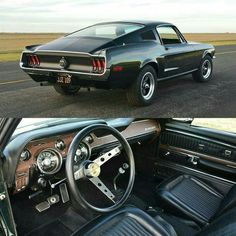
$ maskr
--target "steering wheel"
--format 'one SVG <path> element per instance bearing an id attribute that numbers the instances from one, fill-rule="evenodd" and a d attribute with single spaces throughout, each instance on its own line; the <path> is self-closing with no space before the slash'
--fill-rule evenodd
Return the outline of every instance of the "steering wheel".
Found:
<path id="1" fill-rule="evenodd" d="M 135 176 L 135 164 L 134 160 L 133 153 L 129 144 L 119 131 L 112 127 L 105 125 L 100 124 L 96 125 L 92 125 L 87 127 L 82 130 L 75 136 L 70 145 L 66 161 L 66 174 L 69 187 L 71 193 L 76 201 L 85 208 L 88 208 L 94 211 L 101 213 L 105 213 L 110 212 L 119 208 L 123 205 L 128 198 L 132 190 L 134 182 Z M 118 140 L 120 144 L 111 150 L 103 154 L 92 161 L 88 159 L 80 161 L 78 169 L 75 172 L 74 167 L 74 159 L 78 145 L 82 142 L 84 138 L 90 134 L 96 131 L 103 131 L 108 132 L 112 135 Z M 115 194 L 114 195 L 110 189 L 105 185 L 99 177 L 103 166 L 106 162 L 111 161 L 120 154 L 123 149 L 126 154 L 129 165 L 129 178 L 128 182 L 127 187 L 122 197 L 117 200 Z M 76 180 L 88 180 L 111 201 L 112 205 L 108 207 L 100 208 L 89 203 L 81 193 L 80 191 L 79 182 L 81 182 Z"/>

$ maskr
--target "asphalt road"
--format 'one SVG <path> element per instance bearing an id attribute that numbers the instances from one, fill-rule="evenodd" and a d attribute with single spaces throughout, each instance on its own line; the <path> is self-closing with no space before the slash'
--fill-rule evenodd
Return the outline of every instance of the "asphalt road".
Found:
<path id="1" fill-rule="evenodd" d="M 93 90 L 89 92 L 84 88 L 77 96 L 69 97 L 64 97 L 56 93 L 52 87 L 41 87 L 20 70 L 17 62 L 0 63 L 0 116 L 4 117 L 99 117 L 103 118 L 110 117 L 236 117 L 236 46 L 222 46 L 217 48 L 217 58 L 214 63 L 214 78 L 210 83 L 200 84 L 193 81 L 191 76 L 187 76 L 169 81 L 160 83 L 158 96 L 153 105 L 146 107 L 133 107 L 127 104 L 125 91 L 119 90 L 108 91 L 106 90 Z"/>

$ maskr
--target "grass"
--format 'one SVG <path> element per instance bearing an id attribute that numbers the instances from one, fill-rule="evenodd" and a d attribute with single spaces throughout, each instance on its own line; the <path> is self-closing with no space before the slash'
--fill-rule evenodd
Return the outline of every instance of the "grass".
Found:
<path id="1" fill-rule="evenodd" d="M 53 34 L 43 33 L 32 34 L 28 33 L 0 33 L 0 62 L 7 61 L 18 61 L 20 58 L 21 52 L 24 48 L 24 47 L 28 45 L 32 45 L 43 44 L 53 40 L 62 36 L 62 33 L 57 33 Z M 188 34 L 184 34 L 187 40 L 192 41 L 203 42 L 212 44 L 216 46 L 225 45 L 236 45 L 236 33 L 212 34 L 192 34 L 186 33 Z"/>
<path id="2" fill-rule="evenodd" d="M 63 35 L 62 33 L 54 34 L 48 34 L 42 33 L 38 34 L 22 33 L 0 33 L 0 62 L 13 61 L 19 61 L 20 59 L 21 53 L 24 48 L 28 45 L 32 45 L 43 44 L 53 40 L 62 36 Z"/>
<path id="3" fill-rule="evenodd" d="M 236 33 L 208 33 L 202 34 L 204 33 L 192 34 L 186 33 L 185 36 L 188 41 L 194 41 L 206 43 L 212 44 L 215 46 L 236 45 Z"/>
<path id="4" fill-rule="evenodd" d="M 19 61 L 20 59 L 21 53 L 3 53 L 5 54 L 0 54 L 0 62 L 4 62 L 15 61 Z"/>

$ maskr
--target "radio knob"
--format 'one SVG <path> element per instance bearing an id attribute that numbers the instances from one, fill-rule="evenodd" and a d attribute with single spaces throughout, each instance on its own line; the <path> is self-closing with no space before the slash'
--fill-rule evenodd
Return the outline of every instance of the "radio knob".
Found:
<path id="1" fill-rule="evenodd" d="M 63 140 L 57 140 L 55 146 L 56 148 L 62 151 L 64 150 L 66 146 Z"/>
<path id="2" fill-rule="evenodd" d="M 30 159 L 31 155 L 32 154 L 28 151 L 30 150 L 25 149 L 21 154 L 20 156 L 20 160 L 22 161 L 26 161 Z"/>

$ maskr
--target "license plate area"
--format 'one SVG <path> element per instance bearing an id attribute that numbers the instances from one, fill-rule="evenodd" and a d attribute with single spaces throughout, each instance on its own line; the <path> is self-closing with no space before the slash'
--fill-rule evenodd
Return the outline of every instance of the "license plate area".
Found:
<path id="1" fill-rule="evenodd" d="M 62 84 L 71 84 L 71 83 L 72 79 L 71 81 L 72 76 L 68 74 L 58 74 L 57 81 L 57 83 Z"/>

